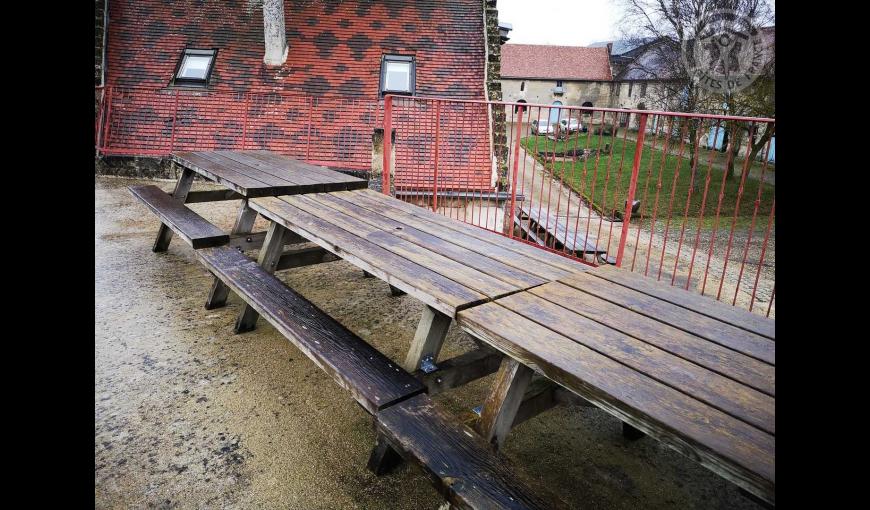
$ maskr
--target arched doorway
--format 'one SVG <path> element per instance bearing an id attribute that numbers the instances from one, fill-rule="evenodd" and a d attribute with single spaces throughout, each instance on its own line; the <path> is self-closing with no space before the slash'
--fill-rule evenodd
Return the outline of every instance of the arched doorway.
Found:
<path id="1" fill-rule="evenodd" d="M 552 126 L 559 122 L 561 110 L 559 107 L 563 105 L 563 103 L 557 100 L 552 103 L 552 107 L 550 108 L 549 117 L 549 122 Z"/>
<path id="2" fill-rule="evenodd" d="M 527 101 L 523 99 L 519 99 L 516 103 L 520 103 L 524 104 L 528 102 Z M 514 113 L 516 114 L 518 112 L 519 106 L 518 104 L 514 106 Z M 529 110 L 528 109 L 524 107 L 524 111 L 526 112 Z"/>

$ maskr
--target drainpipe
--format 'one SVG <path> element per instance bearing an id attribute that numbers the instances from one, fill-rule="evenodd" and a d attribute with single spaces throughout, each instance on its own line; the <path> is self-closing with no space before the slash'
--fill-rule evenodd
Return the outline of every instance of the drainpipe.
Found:
<path id="1" fill-rule="evenodd" d="M 265 47 L 264 63 L 268 66 L 280 66 L 285 62 L 288 54 L 288 47 L 286 39 L 285 27 L 284 6 L 283 0 L 263 0 L 264 41 Z"/>

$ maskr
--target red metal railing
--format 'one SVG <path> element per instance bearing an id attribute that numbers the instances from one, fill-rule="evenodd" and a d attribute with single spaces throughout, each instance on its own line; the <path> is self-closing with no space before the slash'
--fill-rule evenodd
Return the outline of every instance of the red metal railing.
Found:
<path id="1" fill-rule="evenodd" d="M 165 156 L 174 150 L 267 149 L 319 164 L 381 174 L 382 189 L 402 199 L 449 216 L 594 265 L 609 263 L 769 316 L 775 315 L 775 166 L 771 161 L 775 119 L 753 118 L 652 111 L 395 96 L 378 99 L 309 96 L 287 93 L 236 93 L 112 87 L 96 88 L 95 143 L 99 155 Z M 492 134 L 503 113 L 506 154 L 492 148 Z M 381 159 L 383 170 L 372 167 Z"/>
<path id="2" fill-rule="evenodd" d="M 115 87 L 105 87 L 102 113 L 97 116 L 95 141 L 99 154 L 106 155 L 164 156 L 175 150 L 244 149 L 266 149 L 324 165 L 367 171 L 371 169 L 372 130 L 381 125 L 379 101 L 337 97 L 317 97 L 285 93 L 242 93 Z"/>
<path id="3" fill-rule="evenodd" d="M 407 115 L 414 118 L 413 124 L 396 130 L 394 175 L 388 149 L 384 153 L 383 190 L 412 203 L 594 265 L 609 263 L 769 316 L 775 315 L 775 165 L 771 160 L 775 119 L 654 111 L 428 98 L 388 97 L 384 125 L 386 133 Z M 493 162 L 489 139 L 489 112 L 498 108 L 504 112 L 507 154 L 493 165 L 489 174 L 481 168 Z M 445 139 L 442 133 L 458 125 L 460 134 L 476 130 L 481 136 L 469 140 Z M 416 144 L 409 160 L 400 159 L 401 144 Z M 452 170 L 457 167 L 476 170 L 464 173 Z"/>

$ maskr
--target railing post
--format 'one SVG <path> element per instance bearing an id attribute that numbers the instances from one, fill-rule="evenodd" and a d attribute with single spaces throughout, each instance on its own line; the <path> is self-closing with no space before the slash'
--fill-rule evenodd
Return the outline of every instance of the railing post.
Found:
<path id="1" fill-rule="evenodd" d="M 433 196 L 433 205 L 432 203 L 433 212 L 437 212 L 438 186 L 438 168 L 439 156 L 440 134 L 440 109 L 441 103 L 439 100 L 435 100 L 435 116 L 436 120 L 435 135 L 434 164 Z"/>
<path id="2" fill-rule="evenodd" d="M 309 96 L 308 113 L 307 132 L 306 139 L 306 160 L 310 160 L 310 142 L 312 126 L 314 96 Z"/>
<path id="3" fill-rule="evenodd" d="M 113 93 L 113 86 L 108 86 L 107 101 L 106 115 L 104 120 L 103 131 L 103 136 L 101 142 L 102 150 L 104 153 L 108 146 L 108 142 L 109 130 L 111 120 L 111 116 Z"/>
<path id="4" fill-rule="evenodd" d="M 382 176 L 382 193 L 390 195 L 390 182 L 392 142 L 392 96 L 388 94 L 384 97 L 383 140 L 383 153 Z"/>
<path id="5" fill-rule="evenodd" d="M 518 111 L 517 120 L 515 128 L 515 140 L 514 147 L 513 164 L 511 182 L 511 192 L 510 209 L 505 220 L 505 226 L 508 230 L 508 236 L 512 238 L 514 235 L 513 220 L 515 213 L 517 185 L 520 144 L 521 140 L 523 116 L 524 110 L 523 106 L 518 106 Z"/>
<path id="6" fill-rule="evenodd" d="M 246 146 L 247 125 L 248 121 L 249 109 L 249 102 L 250 98 L 249 94 L 245 94 L 244 108 L 245 108 L 243 120 L 242 146 L 242 150 L 245 150 Z"/>
<path id="7" fill-rule="evenodd" d="M 634 199 L 642 154 L 644 146 L 645 129 L 648 115 L 647 113 L 640 114 L 638 134 L 632 168 L 632 173 L 630 182 L 621 232 L 616 260 L 616 266 L 621 267 L 631 217 L 632 207 Z"/>
<path id="8" fill-rule="evenodd" d="M 174 109 L 173 113 L 171 134 L 170 147 L 170 151 L 171 153 L 174 149 L 175 131 L 176 123 L 178 106 L 179 94 L 180 91 L 176 90 L 174 105 Z"/>

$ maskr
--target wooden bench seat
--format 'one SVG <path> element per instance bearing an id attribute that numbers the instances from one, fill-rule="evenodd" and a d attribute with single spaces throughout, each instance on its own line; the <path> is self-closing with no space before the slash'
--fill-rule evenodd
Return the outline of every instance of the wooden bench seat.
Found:
<path id="1" fill-rule="evenodd" d="M 566 218 L 560 218 L 546 211 L 524 203 L 520 209 L 520 213 L 514 217 L 514 222 L 522 231 L 524 235 L 538 244 L 555 249 L 567 248 L 568 251 L 578 254 L 589 254 L 598 255 L 605 254 L 607 250 L 597 246 L 597 239 L 579 228 L 585 226 L 585 221 L 572 221 Z M 577 223 L 576 228 L 573 223 Z"/>
<path id="2" fill-rule="evenodd" d="M 349 391 L 361 406 L 372 413 L 424 391 L 425 387 L 395 363 L 312 304 L 237 250 L 227 247 L 198 250 L 195 254 L 211 272 L 252 307 L 339 384 L 343 388 Z"/>
<path id="3" fill-rule="evenodd" d="M 553 508 L 536 497 L 489 445 L 467 427 L 437 409 L 425 393 L 426 387 L 414 377 L 247 257 L 232 247 L 214 247 L 195 251 L 196 256 L 218 278 L 245 301 L 353 396 L 361 406 L 373 415 L 382 443 L 372 454 L 374 460 L 397 455 L 421 466 L 439 491 L 453 504 L 461 508 Z M 370 460 L 369 466 L 379 474 L 385 471 L 373 465 L 377 461 Z"/>
<path id="4" fill-rule="evenodd" d="M 156 186 L 150 185 L 142 185 L 128 187 L 132 195 L 149 207 L 161 220 L 163 224 L 167 226 L 193 248 L 198 249 L 227 245 L 230 241 L 230 237 L 220 229 Z"/>
<path id="5" fill-rule="evenodd" d="M 503 509 L 562 508 L 564 503 L 557 501 L 553 495 L 547 494 L 546 502 L 533 491 L 526 482 L 518 478 L 504 457 L 496 453 L 492 447 L 472 430 L 438 408 L 428 395 L 421 394 L 383 410 L 376 415 L 376 425 L 381 441 L 373 453 L 369 468 L 379 474 L 383 471 L 378 464 L 383 461 L 385 442 L 403 458 L 420 466 L 440 493 L 452 504 L 451 508 Z"/>

